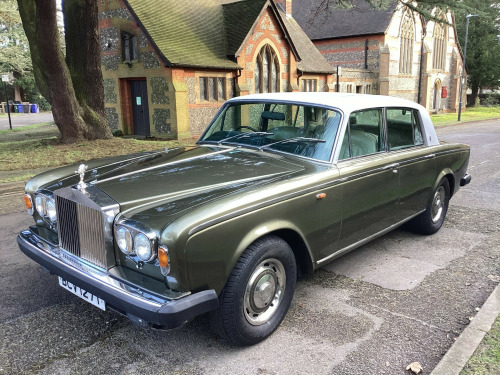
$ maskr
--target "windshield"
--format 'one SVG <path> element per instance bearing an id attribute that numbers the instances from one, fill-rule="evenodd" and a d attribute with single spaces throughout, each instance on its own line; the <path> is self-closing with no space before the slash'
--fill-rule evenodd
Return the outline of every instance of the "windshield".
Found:
<path id="1" fill-rule="evenodd" d="M 292 104 L 261 102 L 259 103 L 231 103 L 225 107 L 207 130 L 200 140 L 201 143 L 206 142 L 210 143 L 252 146 L 264 150 L 273 150 L 329 162 L 334 142 L 340 122 L 341 114 L 336 111 L 320 107 Z"/>

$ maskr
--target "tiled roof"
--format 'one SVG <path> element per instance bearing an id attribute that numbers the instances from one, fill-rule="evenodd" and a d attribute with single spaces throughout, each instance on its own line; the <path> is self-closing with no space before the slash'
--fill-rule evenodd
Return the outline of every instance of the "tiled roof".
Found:
<path id="1" fill-rule="evenodd" d="M 280 17 L 292 40 L 295 48 L 299 56 L 298 69 L 303 72 L 316 73 L 332 73 L 334 72 L 332 67 L 318 50 L 296 21 L 296 20 L 288 15 L 278 6 Z"/>
<path id="2" fill-rule="evenodd" d="M 165 59 L 173 65 L 230 69 L 238 69 L 238 64 L 227 57 L 223 12 L 218 0 L 191 0 L 187 1 L 169 0 L 125 0 L 129 5 Z"/>
<path id="3" fill-rule="evenodd" d="M 330 8 L 326 10 L 324 5 L 326 4 L 324 0 L 293 0 L 293 16 L 311 40 L 331 39 L 344 37 L 365 35 L 384 34 L 389 25 L 398 2 L 394 1 L 385 9 L 374 9 L 364 0 L 353 0 L 355 6 L 349 9 L 338 8 L 334 9 Z"/>
<path id="4" fill-rule="evenodd" d="M 260 0 L 232 1 L 229 4 L 227 0 L 219 0 L 223 5 L 223 11 L 226 34 L 227 46 L 227 54 L 233 56 L 234 56 L 242 44 L 263 8 L 263 7 L 267 0 Z"/>
<path id="5" fill-rule="evenodd" d="M 236 62 L 235 55 L 244 42 L 268 0 L 191 0 L 187 1 L 169 0 L 124 0 L 155 45 L 167 65 L 194 67 L 200 67 L 230 69 L 241 69 Z M 294 19 L 288 16 L 278 6 L 270 5 L 277 13 L 284 28 L 290 39 L 299 60 L 298 68 L 305 72 L 332 72 L 331 67 L 312 43 Z"/>

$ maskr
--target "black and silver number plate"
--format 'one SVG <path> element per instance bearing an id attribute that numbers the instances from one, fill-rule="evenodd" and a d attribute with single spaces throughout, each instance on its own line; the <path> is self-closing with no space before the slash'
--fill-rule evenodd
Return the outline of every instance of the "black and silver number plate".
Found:
<path id="1" fill-rule="evenodd" d="M 97 307 L 105 311 L 105 301 L 97 297 L 74 284 L 59 277 L 59 285 L 77 296 Z"/>

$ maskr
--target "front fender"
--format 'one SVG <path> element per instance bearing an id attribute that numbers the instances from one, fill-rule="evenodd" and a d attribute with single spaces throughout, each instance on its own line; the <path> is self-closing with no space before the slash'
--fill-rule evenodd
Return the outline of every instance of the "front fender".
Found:
<path id="1" fill-rule="evenodd" d="M 190 290 L 214 289 L 218 294 L 223 289 L 230 274 L 244 250 L 258 239 L 268 234 L 283 230 L 291 231 L 300 236 L 308 251 L 310 259 L 313 259 L 311 252 L 306 240 L 307 236 L 298 229 L 299 225 L 292 220 L 286 219 L 282 215 L 271 217 L 267 208 L 247 215 L 243 215 L 214 225 L 199 232 L 189 237 L 185 249 L 185 269 Z M 280 206 L 276 209 L 280 212 Z"/>

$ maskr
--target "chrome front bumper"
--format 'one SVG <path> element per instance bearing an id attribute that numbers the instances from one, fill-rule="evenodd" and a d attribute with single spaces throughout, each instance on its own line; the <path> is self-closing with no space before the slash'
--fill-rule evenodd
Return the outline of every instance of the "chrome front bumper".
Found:
<path id="1" fill-rule="evenodd" d="M 156 294 L 129 283 L 125 280 L 114 277 L 112 273 L 103 271 L 90 264 L 63 251 L 43 239 L 31 230 L 25 230 L 18 235 L 17 242 L 22 252 L 51 272 L 97 296 L 105 301 L 107 306 L 127 316 L 134 322 L 144 326 L 152 325 L 157 328 L 171 329 L 181 326 L 199 315 L 218 308 L 218 298 L 215 290 L 206 290 L 194 294 L 170 292 L 167 296 Z"/>

